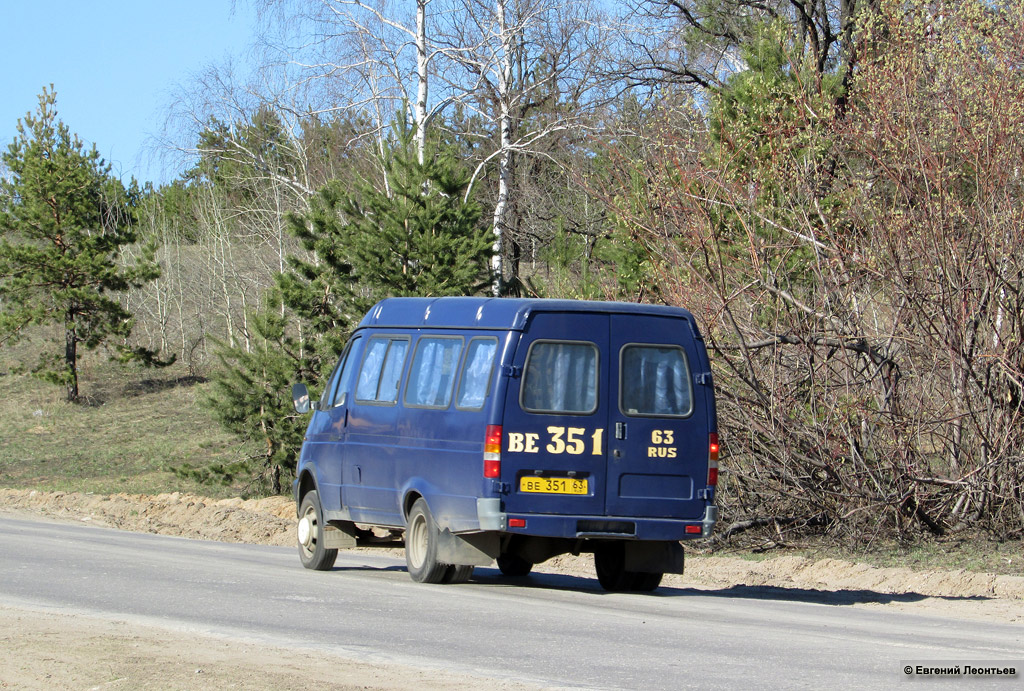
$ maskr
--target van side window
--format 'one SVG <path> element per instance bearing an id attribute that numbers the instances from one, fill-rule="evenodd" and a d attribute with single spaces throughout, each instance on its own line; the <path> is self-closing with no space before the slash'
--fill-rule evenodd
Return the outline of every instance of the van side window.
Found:
<path id="1" fill-rule="evenodd" d="M 374 337 L 368 342 L 359 375 L 356 390 L 356 400 L 362 402 L 393 403 L 397 401 L 399 383 L 408 345 L 408 340 L 390 337 Z"/>
<path id="2" fill-rule="evenodd" d="M 320 398 L 319 410 L 325 410 L 333 405 L 334 396 L 336 391 L 343 364 L 348 355 L 348 348 L 344 353 L 335 366 L 328 379 Z"/>
<path id="3" fill-rule="evenodd" d="M 521 407 L 528 412 L 590 414 L 597 410 L 598 350 L 595 344 L 586 342 L 557 342 L 535 341 L 531 346 L 526 362 L 521 395 Z"/>
<path id="4" fill-rule="evenodd" d="M 411 366 L 404 400 L 405 406 L 447 409 L 451 401 L 456 372 L 463 345 L 462 338 L 427 337 L 418 339 Z"/>
<path id="5" fill-rule="evenodd" d="M 461 375 L 456 402 L 456 407 L 462 409 L 479 410 L 483 407 L 490 385 L 491 375 L 497 347 L 497 340 L 493 338 L 473 338 L 469 344 Z"/>
<path id="6" fill-rule="evenodd" d="M 351 390 L 351 384 L 357 368 L 358 359 L 352 354 L 357 352 L 357 345 L 362 336 L 357 336 L 349 342 L 343 357 L 342 370 L 339 379 L 338 385 L 334 395 L 333 406 L 339 406 L 346 402 L 346 398 L 345 394 Z"/>
<path id="7" fill-rule="evenodd" d="M 351 356 L 360 337 L 356 335 L 346 346 L 335 368 L 330 377 L 322 395 L 320 409 L 324 410 L 342 404 L 342 395 L 347 392 L 355 369 L 355 365 Z"/>
<path id="8" fill-rule="evenodd" d="M 687 359 L 684 351 L 677 346 L 627 345 L 622 349 L 620 373 L 621 410 L 625 415 L 634 416 L 683 417 L 692 413 L 692 393 Z"/>

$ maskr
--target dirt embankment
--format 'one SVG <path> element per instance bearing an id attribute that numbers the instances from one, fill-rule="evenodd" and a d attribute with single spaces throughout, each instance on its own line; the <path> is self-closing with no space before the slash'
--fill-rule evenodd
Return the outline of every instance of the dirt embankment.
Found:
<path id="1" fill-rule="evenodd" d="M 81 521 L 126 530 L 227 542 L 279 545 L 293 545 L 296 514 L 294 502 L 284 497 L 245 500 L 238 498 L 216 500 L 183 493 L 152 495 L 117 494 L 103 495 L 6 489 L 0 489 L 0 510 L 25 512 L 54 518 Z"/>
<path id="2" fill-rule="evenodd" d="M 900 606 L 931 598 L 966 616 L 983 615 L 986 610 L 978 601 L 997 600 L 1004 606 L 996 607 L 1011 620 L 1024 620 L 1024 577 L 962 571 L 919 571 L 903 568 L 880 568 L 834 559 L 812 559 L 784 556 L 757 562 L 737 558 L 692 556 L 688 558 L 686 575 L 666 577 L 665 585 L 718 590 L 764 588 L 788 589 L 803 597 L 830 593 L 853 604 L 893 604 Z M 252 500 L 232 499 L 215 500 L 181 493 L 155 495 L 103 495 L 0 489 L 0 510 L 41 515 L 57 519 L 89 522 L 121 529 L 220 541 L 278 545 L 294 545 L 295 505 L 288 497 L 276 497 Z M 589 558 L 564 556 L 537 567 L 539 571 L 591 576 L 593 571 Z"/>

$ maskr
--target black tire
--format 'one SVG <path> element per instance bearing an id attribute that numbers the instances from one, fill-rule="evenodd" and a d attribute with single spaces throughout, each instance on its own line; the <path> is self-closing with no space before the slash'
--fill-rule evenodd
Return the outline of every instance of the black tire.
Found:
<path id="1" fill-rule="evenodd" d="M 422 583 L 440 583 L 444 582 L 449 566 L 438 562 L 436 557 L 438 538 L 438 531 L 425 500 L 421 498 L 416 500 L 409 514 L 405 534 L 405 550 L 408 573 L 414 581 Z"/>
<path id="2" fill-rule="evenodd" d="M 615 592 L 627 590 L 632 586 L 634 573 L 625 571 L 624 545 L 620 543 L 610 543 L 597 546 L 594 553 L 595 570 L 600 584 L 606 591 Z"/>
<path id="3" fill-rule="evenodd" d="M 318 493 L 314 489 L 304 495 L 299 507 L 299 522 L 297 531 L 299 556 L 304 568 L 323 571 L 332 569 L 338 554 L 338 549 L 324 549 L 324 526 Z"/>
<path id="4" fill-rule="evenodd" d="M 662 573 L 633 572 L 633 581 L 629 589 L 640 592 L 651 592 L 658 588 L 663 577 Z"/>
<path id="5" fill-rule="evenodd" d="M 595 550 L 595 566 L 599 582 L 604 589 L 611 592 L 631 591 L 644 592 L 650 592 L 658 588 L 663 577 L 663 573 L 655 573 L 628 571 L 625 567 L 625 545 L 621 543 L 609 543 L 598 546 Z"/>
<path id="6" fill-rule="evenodd" d="M 508 577 L 523 577 L 528 575 L 533 568 L 534 564 L 516 555 L 510 554 L 502 554 L 497 559 L 497 564 L 502 574 Z"/>
<path id="7" fill-rule="evenodd" d="M 468 581 L 472 575 L 475 567 L 471 565 L 449 565 L 441 582 L 447 584 L 453 584 L 464 583 Z"/>

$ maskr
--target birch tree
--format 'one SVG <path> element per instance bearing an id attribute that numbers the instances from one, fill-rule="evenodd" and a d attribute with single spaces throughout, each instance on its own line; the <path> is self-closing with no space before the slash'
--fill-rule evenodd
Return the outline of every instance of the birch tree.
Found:
<path id="1" fill-rule="evenodd" d="M 492 269 L 494 276 L 492 291 L 496 296 L 519 282 L 518 265 L 506 262 L 510 242 L 514 245 L 519 222 L 512 205 L 516 193 L 516 168 L 521 157 L 544 156 L 542 144 L 555 133 L 578 132 L 589 126 L 588 116 L 603 101 L 597 67 L 604 56 L 606 39 L 604 18 L 593 3 L 543 0 L 448 0 L 447 11 L 438 15 L 441 22 L 436 38 L 445 58 L 462 71 L 446 70 L 443 77 L 462 85 L 464 103 L 491 128 L 492 139 L 473 176 L 474 183 L 494 161 L 497 167 L 496 193 L 491 221 L 493 238 Z M 531 117 L 540 112 L 548 114 L 546 118 Z"/>

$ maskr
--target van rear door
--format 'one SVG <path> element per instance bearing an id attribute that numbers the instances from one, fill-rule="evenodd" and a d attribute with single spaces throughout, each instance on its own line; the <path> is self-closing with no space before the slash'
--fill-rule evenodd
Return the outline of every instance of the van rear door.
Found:
<path id="1" fill-rule="evenodd" d="M 694 370 L 703 371 L 703 362 L 695 342 L 696 331 L 685 317 L 618 314 L 611 315 L 610 354 L 618 360 L 611 366 L 609 443 L 606 508 L 608 515 L 698 519 L 703 516 L 706 502 L 700 493 L 706 484 L 710 424 L 706 400 L 707 387 L 694 387 Z"/>
<path id="2" fill-rule="evenodd" d="M 605 510 L 607 435 L 610 403 L 608 375 L 609 367 L 609 314 L 582 312 L 542 312 L 532 314 L 520 339 L 513 361 L 514 376 L 508 386 L 503 420 L 502 481 L 509 484 L 505 508 L 507 512 L 573 515 L 603 515 Z"/>

